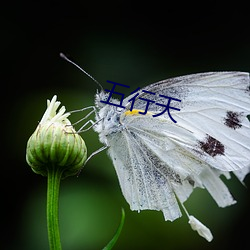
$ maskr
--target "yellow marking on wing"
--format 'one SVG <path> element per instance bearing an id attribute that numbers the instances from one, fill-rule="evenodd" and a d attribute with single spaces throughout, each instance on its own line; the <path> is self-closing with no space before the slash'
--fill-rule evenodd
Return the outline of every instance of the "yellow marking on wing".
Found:
<path id="1" fill-rule="evenodd" d="M 140 112 L 144 113 L 145 111 L 144 110 L 134 109 L 131 111 L 129 110 L 124 113 L 126 115 L 139 115 L 137 114 L 141 115 L 143 115 L 138 113 Z M 154 113 L 150 112 L 147 112 L 146 115 L 152 114 L 151 115 Z"/>

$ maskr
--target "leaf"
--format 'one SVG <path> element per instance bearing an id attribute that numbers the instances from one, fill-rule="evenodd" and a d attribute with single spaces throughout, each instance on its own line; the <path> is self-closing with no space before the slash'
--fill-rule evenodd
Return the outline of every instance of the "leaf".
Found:
<path id="1" fill-rule="evenodd" d="M 119 237 L 123 227 L 125 219 L 125 212 L 123 208 L 122 209 L 122 216 L 119 227 L 118 228 L 115 234 L 108 244 L 102 249 L 104 250 L 111 250 L 115 244 Z"/>

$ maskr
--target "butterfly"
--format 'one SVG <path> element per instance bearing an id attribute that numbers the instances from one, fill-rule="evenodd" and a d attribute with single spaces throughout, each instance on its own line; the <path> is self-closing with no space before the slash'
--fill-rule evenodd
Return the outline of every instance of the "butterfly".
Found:
<path id="1" fill-rule="evenodd" d="M 196 187 L 205 188 L 221 208 L 236 203 L 220 176 L 225 175 L 228 179 L 231 173 L 235 174 L 241 182 L 250 170 L 250 124 L 247 116 L 250 112 L 250 89 L 248 73 L 236 72 L 209 72 L 178 77 L 165 80 L 152 84 L 144 88 L 147 92 L 141 92 L 134 103 L 133 112 L 129 111 L 129 106 L 124 109 L 99 102 L 107 98 L 107 93 L 101 92 L 96 95 L 96 123 L 93 127 L 98 134 L 101 142 L 108 147 L 108 153 L 114 165 L 124 197 L 130 205 L 131 210 L 161 210 L 166 220 L 173 221 L 181 216 L 181 211 L 178 202 L 184 203 Z M 171 110 L 171 115 L 177 122 L 175 123 L 169 119 L 169 115 L 165 113 L 157 117 L 152 117 L 159 112 L 159 106 L 150 105 L 146 115 L 142 115 L 137 111 L 145 109 L 145 103 L 142 99 L 153 98 L 148 92 L 156 92 L 155 98 L 160 95 L 169 96 L 182 100 L 176 104 L 179 110 Z M 125 104 L 132 96 L 128 96 L 124 100 Z M 164 103 L 165 99 L 158 101 Z M 119 101 L 111 100 L 115 103 Z"/>
<path id="2" fill-rule="evenodd" d="M 220 177 L 224 175 L 228 179 L 232 173 L 242 182 L 250 170 L 250 122 L 247 116 L 250 114 L 250 91 L 249 74 L 244 72 L 206 72 L 172 78 L 154 83 L 143 88 L 134 99 L 134 95 L 130 95 L 123 100 L 127 104 L 124 108 L 118 107 L 120 101 L 110 97 L 103 89 L 96 94 L 94 111 L 96 115 L 96 121 L 92 122 L 93 128 L 99 135 L 99 141 L 105 145 L 98 152 L 106 148 L 115 168 L 123 195 L 130 206 L 131 210 L 159 210 L 163 212 L 165 220 L 173 221 L 182 215 L 180 206 L 182 206 L 189 219 L 190 226 L 210 242 L 213 237 L 210 230 L 193 216 L 188 213 L 183 203 L 187 200 L 195 188 L 203 188 L 208 191 L 219 207 L 225 207 L 236 203 L 227 187 Z M 174 103 L 174 108 L 165 113 L 161 110 L 169 104 L 167 99 L 161 96 L 169 96 L 179 101 Z M 146 115 L 141 114 L 145 107 L 145 101 L 149 99 L 162 105 L 149 105 Z M 114 105 L 104 104 L 109 98 Z M 133 102 L 133 108 L 131 111 L 131 98 Z"/>

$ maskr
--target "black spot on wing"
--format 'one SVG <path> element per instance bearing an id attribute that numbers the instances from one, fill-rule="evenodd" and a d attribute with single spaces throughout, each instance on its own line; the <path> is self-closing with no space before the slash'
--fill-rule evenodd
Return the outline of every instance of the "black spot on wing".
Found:
<path id="1" fill-rule="evenodd" d="M 241 126 L 241 121 L 242 113 L 230 111 L 227 111 L 226 117 L 224 119 L 224 124 L 228 127 L 233 129 L 237 129 L 241 127 L 242 125 Z"/>
<path id="2" fill-rule="evenodd" d="M 214 157 L 217 155 L 224 155 L 224 145 L 219 141 L 212 137 L 208 135 L 207 136 L 204 141 L 200 141 L 199 144 L 200 148 L 205 152 L 211 156 Z"/>

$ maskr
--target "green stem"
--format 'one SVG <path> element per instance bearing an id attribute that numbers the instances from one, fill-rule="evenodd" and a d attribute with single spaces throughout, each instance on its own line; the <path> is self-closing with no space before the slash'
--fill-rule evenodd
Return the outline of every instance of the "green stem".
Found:
<path id="1" fill-rule="evenodd" d="M 47 222 L 48 236 L 50 248 L 50 250 L 61 250 L 60 234 L 59 229 L 59 210 L 58 212 L 59 205 L 58 207 L 59 199 L 59 194 L 60 182 L 62 173 L 61 169 L 57 167 L 52 167 L 54 168 L 48 168 L 48 173 L 47 194 Z"/>

